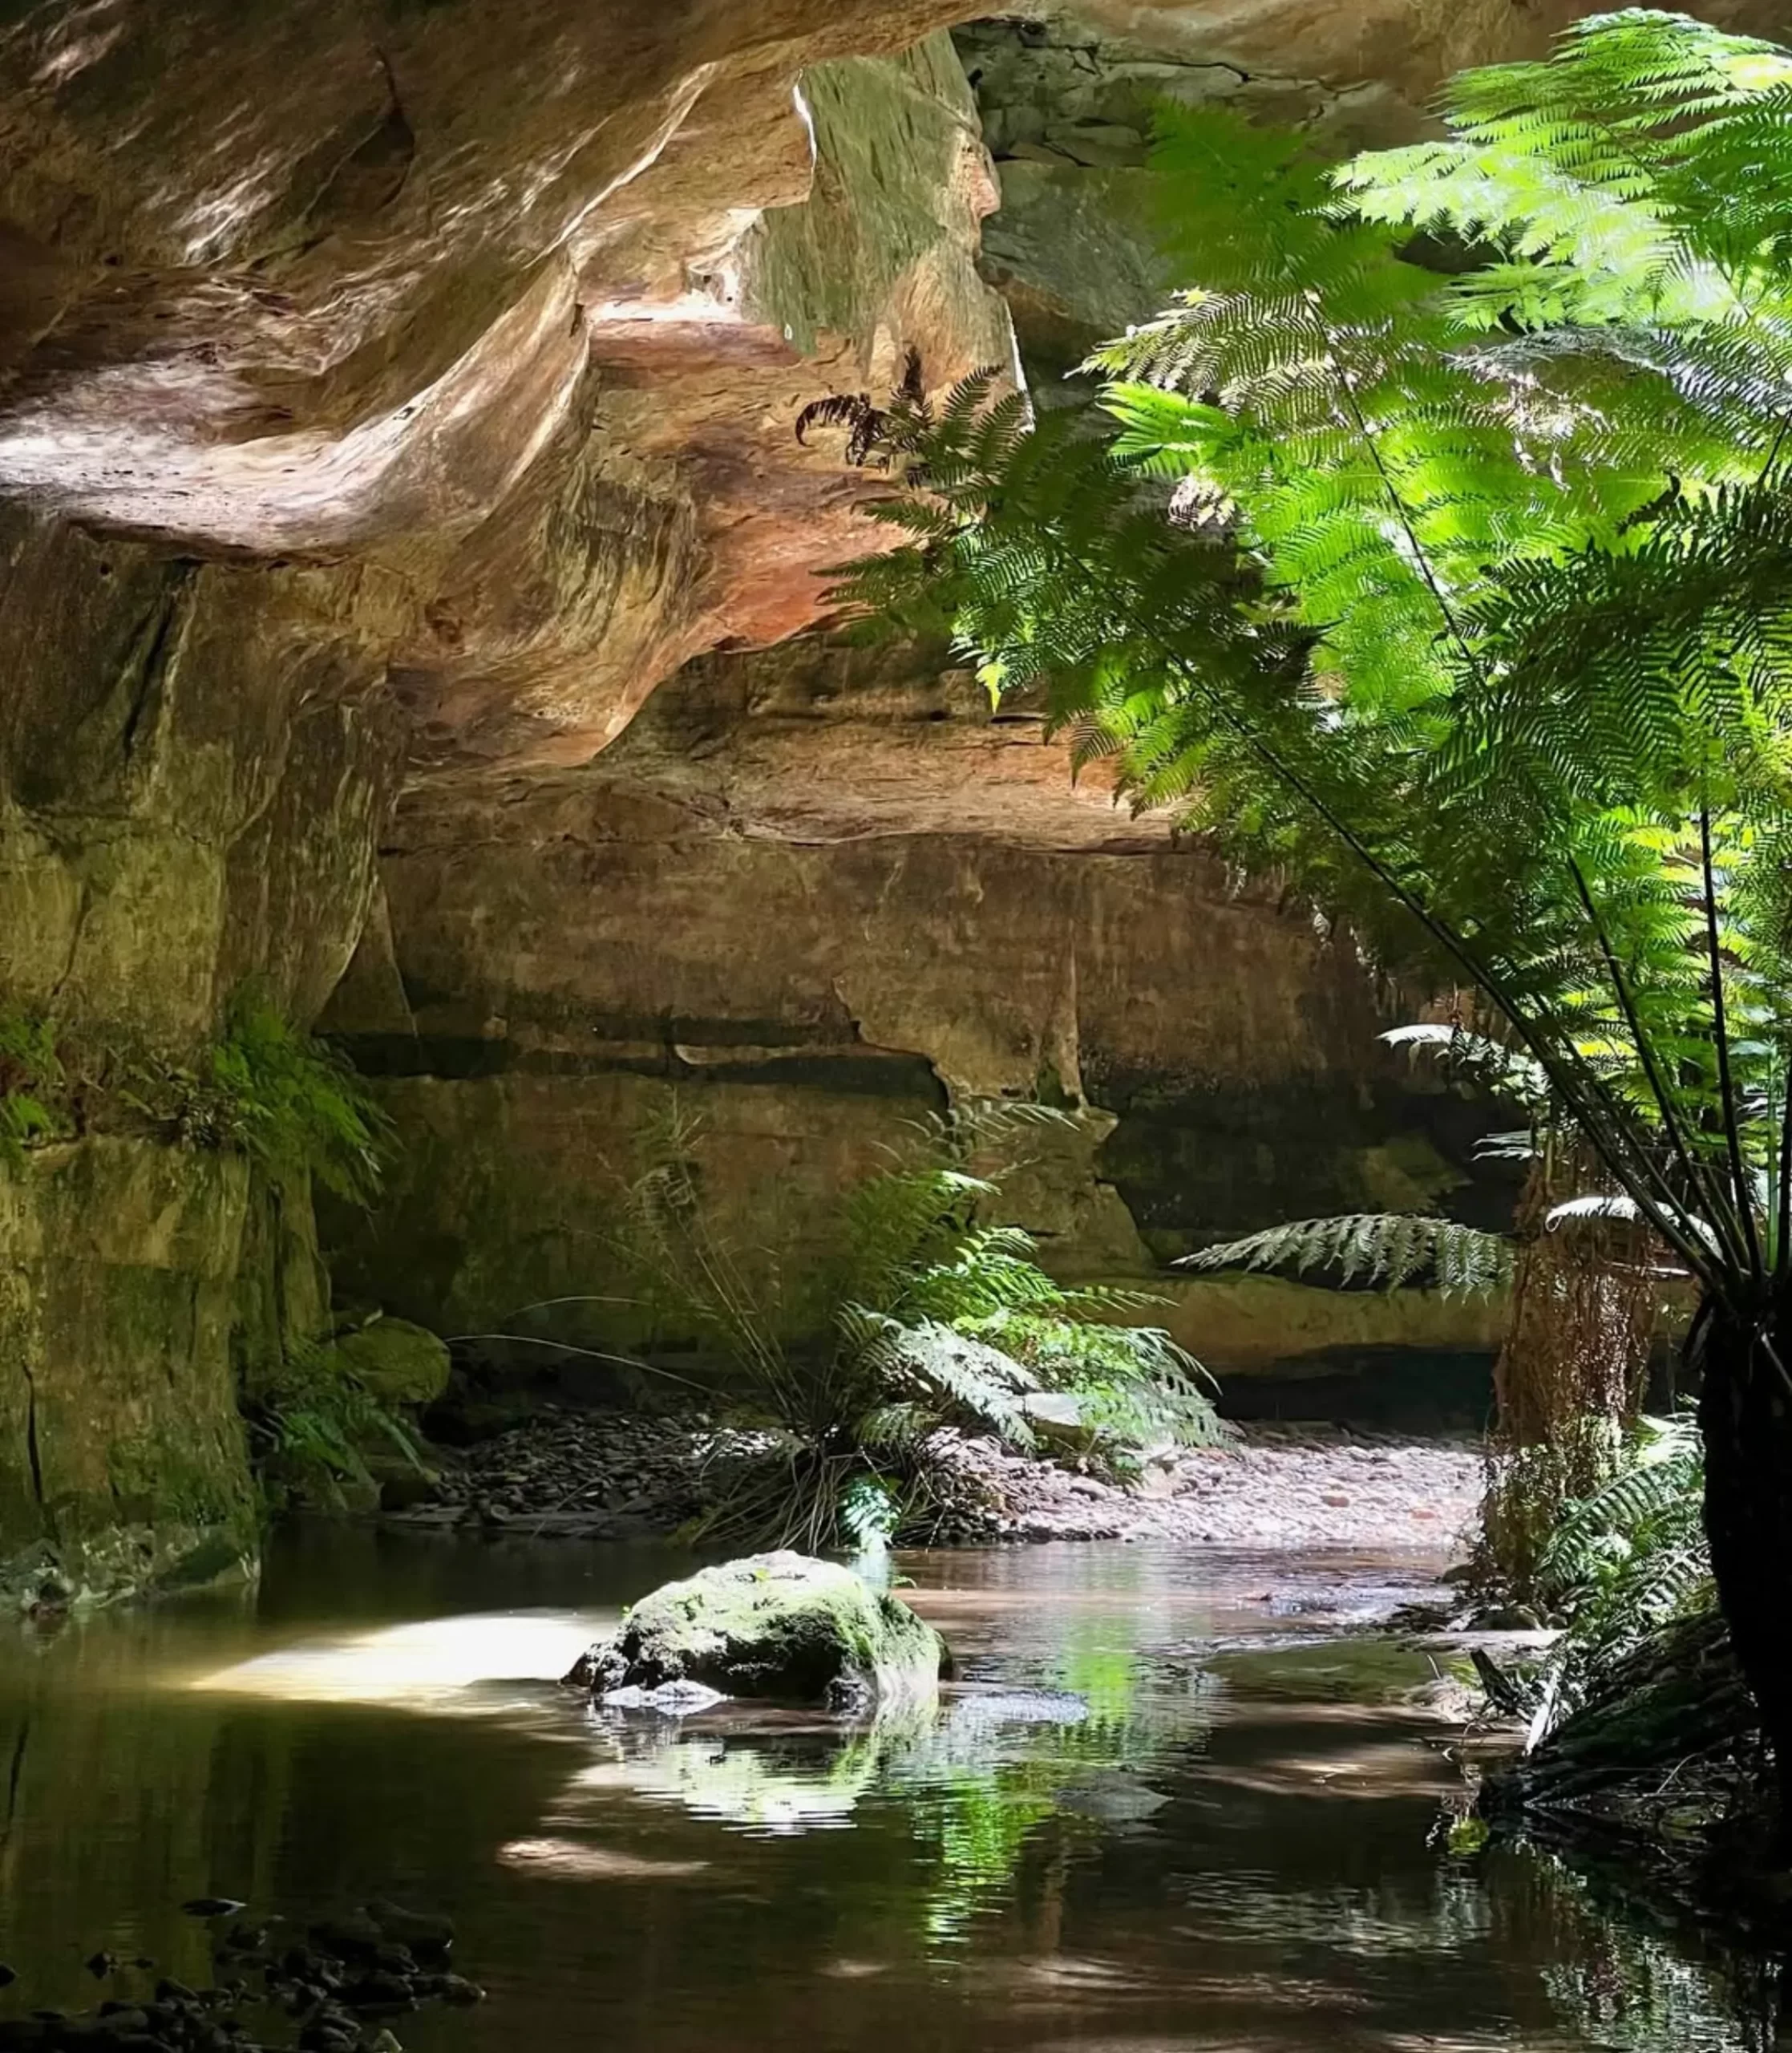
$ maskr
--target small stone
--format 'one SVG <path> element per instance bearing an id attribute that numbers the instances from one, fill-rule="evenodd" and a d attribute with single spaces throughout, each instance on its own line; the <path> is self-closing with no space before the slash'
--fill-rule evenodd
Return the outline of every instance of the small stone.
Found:
<path id="1" fill-rule="evenodd" d="M 1469 1630 L 1498 1632 L 1527 1631 L 1539 1630 L 1542 1622 L 1537 1612 L 1522 1604 L 1486 1606 L 1472 1614 L 1467 1622 Z"/>
<path id="2" fill-rule="evenodd" d="M 397 2015 L 415 2007 L 410 1982 L 402 1976 L 376 1971 L 345 1987 L 342 1999 L 352 2010 L 372 2016 Z"/>

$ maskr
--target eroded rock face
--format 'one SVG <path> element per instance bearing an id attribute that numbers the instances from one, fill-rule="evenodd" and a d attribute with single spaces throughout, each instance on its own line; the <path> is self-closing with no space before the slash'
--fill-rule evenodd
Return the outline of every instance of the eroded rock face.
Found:
<path id="1" fill-rule="evenodd" d="M 925 0 L 841 10 L 811 0 L 728 5 L 326 5 L 289 18 L 205 1 L 148 11 L 45 0 L 0 26 L 0 1003 L 140 1060 L 188 1062 L 245 980 L 302 1022 L 324 1004 L 369 917 L 379 834 L 400 782 L 435 765 L 581 762 L 619 732 L 658 678 L 698 649 L 791 633 L 819 607 L 816 569 L 863 543 L 851 508 L 869 481 L 791 432 L 800 407 L 830 388 L 877 390 L 914 350 L 940 379 L 1009 350 L 1005 312 L 974 269 L 977 222 L 994 199 L 967 88 L 943 40 L 900 55 L 949 12 Z M 10 1345 L 0 1375 L 0 1557 L 46 1537 L 69 1548 L 139 1514 L 138 1478 L 199 1425 L 211 1480 L 158 1506 L 236 1536 L 248 1488 L 233 1383 L 318 1314 L 305 1192 L 213 1191 L 217 1160 L 139 1134 L 83 1084 L 81 1138 L 34 1169 L 0 1221 L 0 1300 Z M 87 1193 L 103 1229 L 51 1231 L 68 1191 Z"/>
<path id="2" fill-rule="evenodd" d="M 245 1162 L 215 1155 L 197 1160 L 127 1140 L 99 1136 L 40 1156 L 26 1173 L 0 1176 L 0 1614 L 14 1604 L 75 1602 L 146 1581 L 201 1581 L 248 1568 L 259 1544 L 231 1350 L 249 1182 Z"/>
<path id="3" fill-rule="evenodd" d="M 583 771 L 547 779 L 439 783 L 402 808 L 382 865 L 386 904 L 326 1018 L 380 1086 L 407 1144 L 374 1218 L 342 1222 L 335 1238 L 342 1281 L 442 1330 L 554 1336 L 601 1346 L 638 1345 L 647 1332 L 620 1239 L 625 1192 L 674 1102 L 693 1122 L 713 1221 L 792 1338 L 815 1338 L 829 1311 L 814 1286 L 838 1234 L 841 1195 L 952 1097 L 1042 1094 L 1082 1109 L 1077 1125 L 1030 1140 L 1008 1193 L 1065 1276 L 1163 1283 L 1177 1302 L 1163 1314 L 1199 1355 L 1229 1370 L 1398 1343 L 1480 1346 L 1492 1323 L 1485 1310 L 1238 1282 L 1177 1283 L 1161 1264 L 1198 1244 L 1291 1217 L 1430 1203 L 1462 1185 L 1479 1114 L 1377 1049 L 1383 1015 L 1352 949 L 1096 792 L 1078 793 L 1036 720 L 994 719 L 962 673 L 930 671 L 917 652 L 872 658 L 802 642 L 759 655 L 706 660 L 661 688 L 625 740 Z"/>
<path id="4" fill-rule="evenodd" d="M 836 451 L 799 450 L 789 426 L 818 391 L 893 381 L 910 346 L 938 381 L 1009 354 L 1005 316 L 973 269 L 977 221 L 996 200 L 963 77 L 945 42 L 869 63 L 846 53 L 900 50 L 952 12 L 938 0 L 895 0 L 843 11 L 823 0 L 723 6 L 461 1 L 395 10 L 336 0 L 289 24 L 215 0 L 156 14 L 45 4 L 0 36 L 0 221 L 12 290 L 0 303 L 0 488 L 30 505 L 214 551 L 357 557 L 406 616 L 374 628 L 428 752 L 582 759 L 616 735 L 658 676 L 718 639 L 772 640 L 815 617 L 815 568 L 843 553 L 860 480 L 841 476 Z"/>

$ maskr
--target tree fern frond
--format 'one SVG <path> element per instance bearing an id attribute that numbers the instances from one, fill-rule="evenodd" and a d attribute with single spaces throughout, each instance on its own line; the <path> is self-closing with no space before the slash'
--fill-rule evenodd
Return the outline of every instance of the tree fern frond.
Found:
<path id="1" fill-rule="evenodd" d="M 1236 1267 L 1255 1270 L 1292 1268 L 1298 1275 L 1319 1269 L 1336 1270 L 1341 1282 L 1372 1284 L 1389 1290 L 1418 1284 L 1452 1294 L 1492 1294 L 1510 1284 L 1514 1245 L 1508 1237 L 1426 1216 L 1385 1213 L 1357 1213 L 1290 1222 L 1183 1257 L 1175 1265 L 1199 1273 Z"/>

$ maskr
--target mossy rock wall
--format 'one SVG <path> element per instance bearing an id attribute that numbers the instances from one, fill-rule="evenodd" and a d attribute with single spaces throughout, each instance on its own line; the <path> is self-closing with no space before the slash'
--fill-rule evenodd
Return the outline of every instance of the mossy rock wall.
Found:
<path id="1" fill-rule="evenodd" d="M 0 1008 L 54 1023 L 69 1054 L 63 1116 L 73 1138 L 0 1167 L 0 1585 L 27 1597 L 47 1579 L 73 1596 L 101 1596 L 252 1564 L 257 1545 L 256 1505 L 237 1403 L 239 1367 L 278 1349 L 284 1330 L 313 1329 L 326 1301 L 306 1189 L 271 1193 L 240 1154 L 178 1142 L 134 1102 L 133 1074 L 200 1061 L 235 990 L 252 980 L 290 1018 L 309 1020 L 339 976 L 362 923 L 396 763 L 393 717 L 365 699 L 372 658 L 335 614 L 345 590 L 335 573 L 181 561 L 164 549 L 0 515 Z"/>
<path id="2" fill-rule="evenodd" d="M 192 1063 L 245 981 L 299 1027 L 316 1019 L 366 925 L 381 836 L 401 779 L 581 761 L 612 740 L 657 680 L 716 640 L 774 641 L 821 611 L 816 570 L 857 545 L 856 502 L 876 486 L 791 431 L 811 398 L 892 380 L 912 346 L 940 383 L 1009 350 L 1006 310 L 976 270 L 977 220 L 991 201 L 974 111 L 933 0 L 797 0 L 700 11 L 551 0 L 500 50 L 476 0 L 412 8 L 378 63 L 355 9 L 328 8 L 289 34 L 268 12 L 180 4 L 168 22 L 129 23 L 72 70 L 59 61 L 67 11 L 51 5 L 0 43 L 0 80 L 22 113 L 1 135 L 0 336 L 0 1004 L 131 1062 Z M 0 1557 L 115 1553 L 111 1587 L 152 1580 L 197 1533 L 246 1548 L 250 1489 L 231 1362 L 251 1398 L 289 1334 L 317 1332 L 328 1301 L 305 1189 L 251 1187 L 244 1164 L 148 1135 L 108 1079 L 81 1077 L 66 1149 L 43 1151 L 0 1180 Z M 528 1285 L 512 1238 L 485 1236 L 493 1293 Z M 411 1290 L 402 1249 L 362 1293 L 377 1306 Z M 643 305 L 698 306 L 710 294 L 717 319 L 641 321 Z M 169 67 L 156 47 L 177 29 L 191 61 Z M 395 151 L 370 171 L 358 145 L 372 136 Z M 556 51 L 556 91 L 534 76 L 543 48 Z"/>
<path id="3" fill-rule="evenodd" d="M 99 1137 L 41 1154 L 25 1172 L 0 1177 L 0 1564 L 26 1596 L 39 1569 L 72 1597 L 242 1569 L 256 1554 L 256 1512 L 236 1394 L 232 1336 L 249 1175 L 242 1160 L 185 1154 L 152 1144 Z"/>

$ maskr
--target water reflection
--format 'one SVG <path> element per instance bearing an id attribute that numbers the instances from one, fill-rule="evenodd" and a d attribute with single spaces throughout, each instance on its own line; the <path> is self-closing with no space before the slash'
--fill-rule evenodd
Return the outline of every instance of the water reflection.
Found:
<path id="1" fill-rule="evenodd" d="M 477 2013 L 404 2020 L 408 2053 L 501 2053 L 588 2040 L 649 2053 L 858 2053 L 910 2043 L 939 2053 L 1325 2048 L 1330 2053 L 1491 2047 L 1687 2053 L 1745 2046 L 1759 1990 L 1736 1964 L 1612 1916 L 1549 1857 L 1518 1850 L 1453 1855 L 1447 1828 L 1461 1789 L 1446 1729 L 1411 1698 L 1432 1673 L 1423 1651 L 1335 1634 L 1417 1570 L 1381 1561 L 1278 1561 L 1094 1546 L 912 1559 L 913 1597 L 953 1639 L 965 1678 L 937 1710 L 849 1728 L 779 1712 L 716 1711 L 683 1721 L 597 1717 L 549 1681 L 624 1601 L 689 1563 L 636 1551 L 332 1535 L 278 1561 L 259 1597 L 199 1599 L 0 1649 L 0 1958 L 21 1970 L 0 2011 L 93 2000 L 80 1959 L 103 1943 L 192 1981 L 208 1974 L 203 1934 L 176 1906 L 212 1892 L 297 1917 L 379 1893 L 447 1910 L 496 2001 Z"/>

